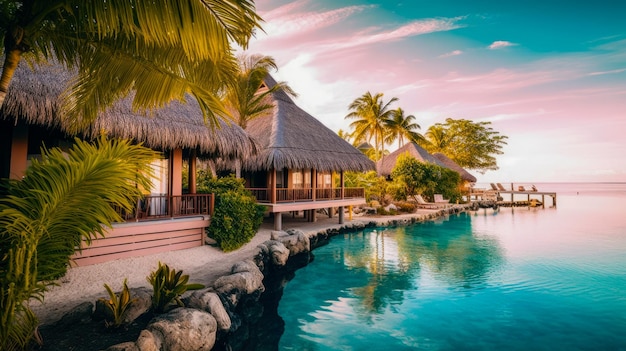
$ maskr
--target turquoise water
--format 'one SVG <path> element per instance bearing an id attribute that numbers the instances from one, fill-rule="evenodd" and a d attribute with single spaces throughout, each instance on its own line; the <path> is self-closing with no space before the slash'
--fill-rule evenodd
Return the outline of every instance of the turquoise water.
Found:
<path id="1" fill-rule="evenodd" d="M 294 279 L 287 284 L 277 310 L 285 322 L 285 331 L 281 338 L 279 348 L 285 350 L 626 350 L 626 184 L 554 184 L 542 186 L 542 190 L 558 191 L 557 208 L 504 208 L 497 211 L 487 210 L 457 215 L 435 222 L 406 227 L 370 230 L 334 237 L 329 245 L 316 249 L 313 262 L 297 271 Z"/>

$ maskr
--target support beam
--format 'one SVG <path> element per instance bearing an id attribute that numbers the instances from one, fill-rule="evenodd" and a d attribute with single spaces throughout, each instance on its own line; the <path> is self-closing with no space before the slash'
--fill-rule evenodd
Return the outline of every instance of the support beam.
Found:
<path id="1" fill-rule="evenodd" d="M 188 188 L 190 194 L 196 194 L 197 190 L 197 182 L 196 177 L 197 169 L 196 171 L 197 165 L 197 157 L 196 150 L 191 150 L 190 152 L 188 164 Z"/>
<path id="2" fill-rule="evenodd" d="M 339 207 L 339 224 L 344 224 L 344 207 L 342 206 L 343 207 Z"/>
<path id="3" fill-rule="evenodd" d="M 279 231 L 283 230 L 282 229 L 282 214 L 281 212 L 278 212 L 274 213 L 274 230 Z"/>
<path id="4" fill-rule="evenodd" d="M 28 167 L 28 137 L 29 131 L 28 126 L 21 123 L 13 127 L 12 132 L 13 133 L 10 153 L 9 178 L 16 180 L 22 179 Z"/>

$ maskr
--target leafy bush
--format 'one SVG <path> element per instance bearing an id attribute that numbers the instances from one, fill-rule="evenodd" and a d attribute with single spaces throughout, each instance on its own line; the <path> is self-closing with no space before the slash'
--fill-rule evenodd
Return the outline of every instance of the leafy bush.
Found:
<path id="1" fill-rule="evenodd" d="M 457 201 L 461 196 L 459 186 L 461 182 L 460 175 L 456 172 L 444 167 L 428 163 L 423 163 L 408 154 L 400 156 L 392 172 L 392 178 L 404 184 L 406 196 L 410 196 L 420 194 L 425 196 L 431 202 L 434 194 L 441 194 L 452 202 Z"/>
<path id="2" fill-rule="evenodd" d="M 75 145 L 66 152 L 59 149 L 42 150 L 42 160 L 34 160 L 21 180 L 8 182 L 0 201 L 0 307 L 0 350 L 25 349 L 32 341 L 39 321 L 27 302 L 33 298 L 41 300 L 50 285 L 54 284 L 54 280 L 65 274 L 71 257 L 84 239 L 88 243 L 94 238 L 104 235 L 106 228 L 120 219 L 113 206 L 128 210 L 132 209 L 141 193 L 137 188 L 149 186 L 151 170 L 150 163 L 159 156 L 147 148 L 122 140 L 108 140 L 104 136 L 92 143 L 76 140 Z"/>
<path id="3" fill-rule="evenodd" d="M 265 207 L 257 204 L 255 198 L 244 187 L 244 180 L 235 178 L 231 176 L 217 179 L 205 175 L 199 182 L 199 192 L 214 193 L 216 197 L 214 214 L 211 219 L 211 224 L 207 231 L 208 236 L 216 240 L 220 246 L 222 250 L 228 252 L 239 248 L 251 240 L 256 234 L 258 229 L 262 223 Z"/>
<path id="4" fill-rule="evenodd" d="M 400 212 L 411 213 L 415 212 L 417 206 L 413 203 L 406 201 L 395 201 L 394 204 Z"/>
<path id="5" fill-rule="evenodd" d="M 101 298 L 104 302 L 108 309 L 112 312 L 113 316 L 113 322 L 105 321 L 105 325 L 108 327 L 118 328 L 123 324 L 124 318 L 126 312 L 130 306 L 136 299 L 131 299 L 129 289 L 127 285 L 127 279 L 124 279 L 122 291 L 120 292 L 119 296 L 113 292 L 113 291 L 107 284 L 103 284 L 109 295 L 109 300 Z"/>
<path id="6" fill-rule="evenodd" d="M 180 298 L 185 291 L 190 290 L 195 290 L 204 288 L 204 285 L 200 284 L 187 284 L 189 277 L 188 275 L 182 275 L 182 270 L 177 272 L 166 264 L 159 262 L 157 270 L 153 272 L 147 277 L 147 281 L 153 286 L 152 304 L 152 308 L 155 313 L 162 313 L 165 311 L 166 307 L 175 302 L 179 306 L 184 306 Z"/>

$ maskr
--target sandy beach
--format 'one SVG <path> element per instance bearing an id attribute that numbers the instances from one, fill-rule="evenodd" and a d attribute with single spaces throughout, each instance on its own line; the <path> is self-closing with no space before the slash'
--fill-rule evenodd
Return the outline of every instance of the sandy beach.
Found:
<path id="1" fill-rule="evenodd" d="M 44 302 L 32 301 L 31 306 L 43 325 L 53 323 L 82 302 L 94 302 L 101 297 L 106 297 L 106 291 L 103 285 L 107 284 L 115 291 L 121 290 L 123 281 L 127 277 L 129 288 L 149 287 L 146 277 L 157 268 L 159 261 L 168 264 L 172 269 L 181 270 L 190 276 L 190 282 L 209 285 L 222 275 L 227 275 L 234 263 L 251 258 L 258 252 L 258 245 L 270 239 L 274 224 L 265 222 L 251 241 L 238 250 L 226 253 L 218 248 L 206 245 L 199 247 L 125 259 L 121 259 L 94 265 L 70 268 L 66 275 L 58 281 L 59 285 L 51 287 L 44 297 Z M 283 229 L 299 229 L 309 236 L 330 228 L 337 228 L 354 223 L 377 221 L 381 223 L 390 220 L 424 216 L 437 211 L 420 209 L 417 213 L 394 216 L 374 217 L 355 217 L 352 221 L 346 220 L 345 224 L 339 225 L 337 219 L 319 216 L 317 222 L 306 222 L 301 219 L 294 219 L 284 216 Z"/>

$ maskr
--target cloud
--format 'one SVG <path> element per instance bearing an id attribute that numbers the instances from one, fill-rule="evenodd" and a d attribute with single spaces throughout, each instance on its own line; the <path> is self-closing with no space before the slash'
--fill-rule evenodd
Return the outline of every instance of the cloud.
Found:
<path id="1" fill-rule="evenodd" d="M 306 12 L 300 11 L 307 1 L 297 1 L 297 2 L 282 6 L 266 13 L 262 15 L 266 22 L 264 29 L 268 36 L 274 39 L 296 36 L 305 33 L 310 32 L 339 23 L 348 17 L 367 8 L 370 8 L 374 6 L 352 6 L 321 12 Z"/>
<path id="2" fill-rule="evenodd" d="M 492 50 L 499 49 L 503 48 L 517 45 L 517 44 L 507 41 L 494 41 L 493 43 L 488 46 L 488 48 Z"/>
<path id="3" fill-rule="evenodd" d="M 438 57 L 441 58 L 445 58 L 449 57 L 456 56 L 463 54 L 463 51 L 459 50 L 454 50 L 454 51 L 443 54 Z"/>
<path id="4" fill-rule="evenodd" d="M 339 39 L 333 39 L 333 41 L 326 44 L 323 51 L 330 51 L 353 48 L 358 46 L 369 45 L 384 42 L 396 41 L 404 38 L 428 34 L 437 32 L 448 31 L 463 27 L 458 22 L 462 17 L 451 18 L 416 20 L 391 30 L 381 31 L 377 31 L 377 28 L 369 28 L 365 30 L 357 32 L 351 36 Z"/>
<path id="5" fill-rule="evenodd" d="M 594 72 L 587 74 L 590 76 L 594 76 L 612 74 L 616 74 L 624 72 L 626 72 L 626 68 L 621 68 L 623 69 L 618 69 L 606 71 L 600 71 Z"/>

